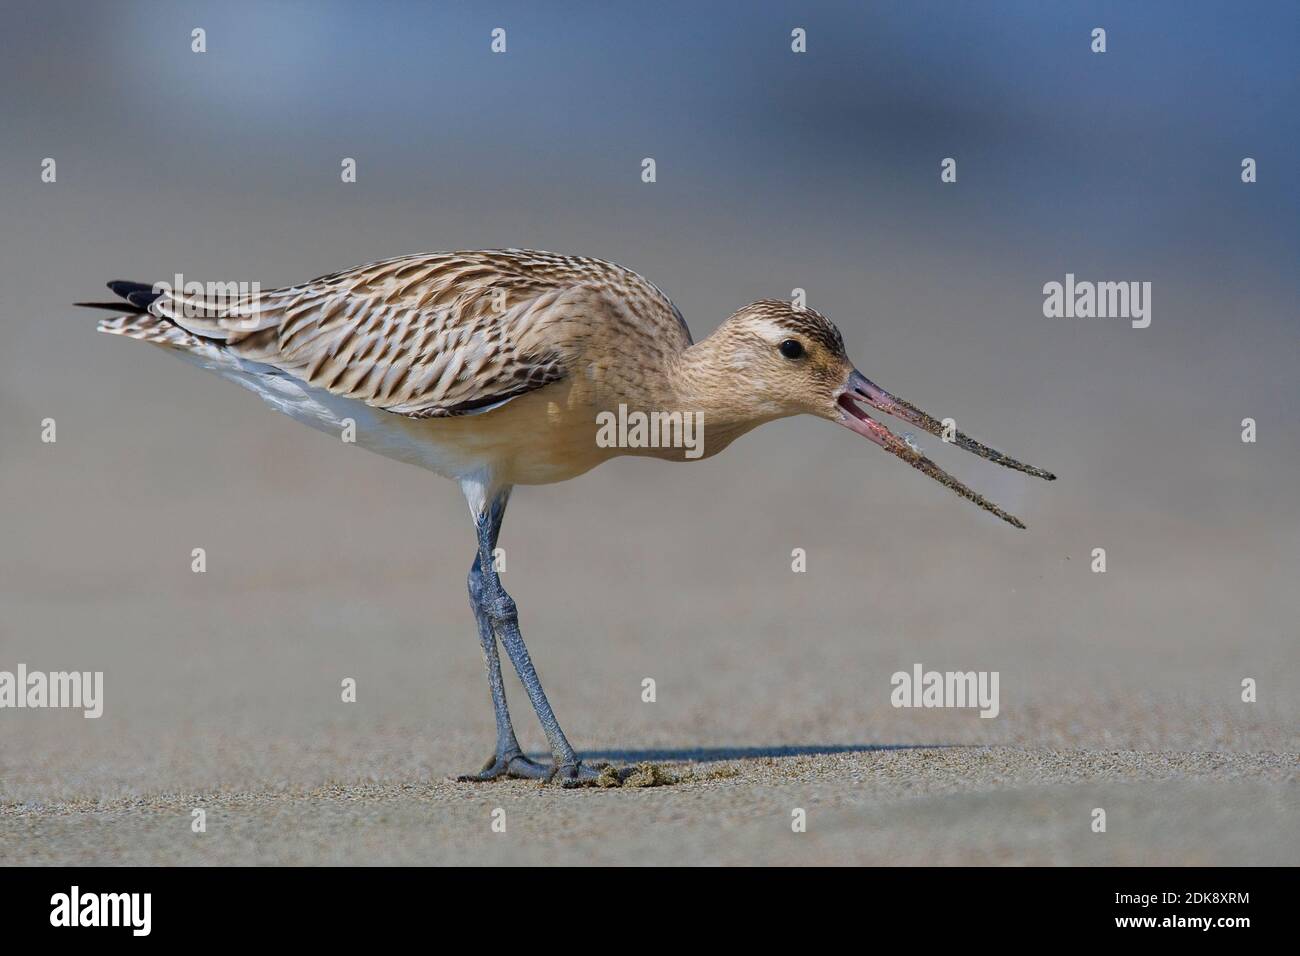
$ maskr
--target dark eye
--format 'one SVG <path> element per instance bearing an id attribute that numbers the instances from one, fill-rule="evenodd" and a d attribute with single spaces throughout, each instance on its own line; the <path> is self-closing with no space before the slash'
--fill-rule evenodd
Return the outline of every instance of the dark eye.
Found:
<path id="1" fill-rule="evenodd" d="M 780 343 L 779 349 L 782 355 L 788 359 L 798 359 L 804 355 L 804 349 L 801 343 L 796 340 L 788 339 Z"/>

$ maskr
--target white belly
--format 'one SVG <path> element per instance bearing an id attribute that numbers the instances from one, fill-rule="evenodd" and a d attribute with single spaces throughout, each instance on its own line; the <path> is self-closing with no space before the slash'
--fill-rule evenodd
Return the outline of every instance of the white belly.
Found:
<path id="1" fill-rule="evenodd" d="M 241 359 L 216 344 L 204 343 L 201 347 L 172 353 L 251 390 L 277 411 L 341 440 L 352 437 L 357 445 L 384 456 L 430 470 L 465 485 L 467 481 L 491 487 L 520 484 L 542 484 L 566 480 L 580 474 L 618 453 L 617 449 L 601 449 L 594 443 L 595 421 L 589 409 L 575 403 L 563 382 L 528 393 L 483 413 L 457 417 L 419 419 L 384 411 L 311 385 L 273 367 Z"/>
<path id="2" fill-rule="evenodd" d="M 200 353 L 180 353 L 185 358 L 255 393 L 274 409 L 308 426 L 387 457 L 421 467 L 458 481 L 493 464 L 460 447 L 460 443 L 439 441 L 438 422 L 412 419 L 374 408 L 354 399 L 334 395 L 269 366 L 243 360 L 218 347 L 212 347 Z"/>

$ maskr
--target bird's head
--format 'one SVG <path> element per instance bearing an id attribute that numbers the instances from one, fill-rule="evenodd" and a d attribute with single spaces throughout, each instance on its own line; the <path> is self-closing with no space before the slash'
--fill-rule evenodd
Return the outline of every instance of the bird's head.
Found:
<path id="1" fill-rule="evenodd" d="M 1025 527 L 1019 520 L 954 479 L 912 445 L 868 414 L 864 407 L 873 408 L 1003 466 L 1051 481 L 1055 475 L 1019 462 L 977 442 L 956 429 L 955 420 L 940 421 L 880 388 L 860 373 L 846 355 L 841 334 L 832 322 L 810 307 L 797 308 L 782 300 L 766 299 L 752 303 L 732 315 L 713 335 L 715 356 L 732 375 L 746 383 L 746 400 L 755 416 L 765 420 L 806 413 L 841 424 L 1016 527 Z"/>
<path id="2" fill-rule="evenodd" d="M 840 331 L 829 320 L 811 308 L 796 308 L 786 301 L 766 299 L 754 302 L 731 315 L 713 335 L 717 357 L 726 367 L 727 372 L 746 383 L 746 399 L 755 414 L 766 419 L 808 414 L 834 419 L 837 399 L 854 367 L 846 356 Z"/>

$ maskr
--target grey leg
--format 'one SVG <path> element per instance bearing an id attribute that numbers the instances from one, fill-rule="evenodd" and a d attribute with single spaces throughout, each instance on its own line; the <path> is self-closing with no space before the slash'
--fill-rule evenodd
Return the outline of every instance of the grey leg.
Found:
<path id="1" fill-rule="evenodd" d="M 477 552 L 467 579 L 471 607 L 475 614 L 496 721 L 497 739 L 495 752 L 478 773 L 459 776 L 457 780 L 465 782 L 495 780 L 503 777 L 540 779 L 550 776 L 550 769 L 525 757 L 517 741 L 509 713 L 504 689 L 496 639 L 491 620 L 483 606 L 484 590 L 480 556 Z M 494 550 L 508 495 L 507 491 L 499 498 L 490 545 Z"/>
<path id="2" fill-rule="evenodd" d="M 572 787 L 593 781 L 600 775 L 597 770 L 580 762 L 555 717 L 525 646 L 519 626 L 515 602 L 504 590 L 494 566 L 493 557 L 508 491 L 497 496 L 477 519 L 479 546 L 478 566 L 481 576 L 482 588 L 479 606 L 511 660 L 529 697 L 550 745 L 555 764 L 548 772 L 548 778 Z M 499 684 L 499 664 L 496 677 Z"/>

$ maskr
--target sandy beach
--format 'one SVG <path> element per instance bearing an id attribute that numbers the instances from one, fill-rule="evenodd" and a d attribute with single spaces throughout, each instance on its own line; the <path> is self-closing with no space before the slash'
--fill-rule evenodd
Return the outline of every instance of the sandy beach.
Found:
<path id="1" fill-rule="evenodd" d="M 915 748 L 656 764 L 681 782 L 649 789 L 567 791 L 518 781 L 479 787 L 444 782 L 373 783 L 323 786 L 312 790 L 178 794 L 0 810 L 7 863 L 82 865 L 756 865 L 1293 865 L 1297 857 L 1296 754 L 1039 751 L 978 747 L 943 749 Z M 1107 832 L 1093 832 L 1091 811 L 1099 805 L 1107 811 Z M 191 833 L 193 808 L 205 809 L 206 832 Z M 807 829 L 794 833 L 791 821 L 803 810 Z"/>

